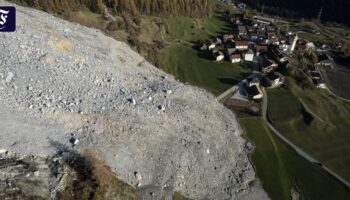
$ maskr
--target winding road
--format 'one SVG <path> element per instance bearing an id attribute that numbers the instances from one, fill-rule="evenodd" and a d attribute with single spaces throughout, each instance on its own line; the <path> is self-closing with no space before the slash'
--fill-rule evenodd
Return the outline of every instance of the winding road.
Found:
<path id="1" fill-rule="evenodd" d="M 329 174 L 349 188 L 350 188 L 350 182 L 341 177 L 336 173 L 329 168 L 325 166 L 318 160 L 297 146 L 292 142 L 284 136 L 272 125 L 268 115 L 268 96 L 265 88 L 263 88 L 264 98 L 263 96 L 262 107 L 263 118 L 267 125 L 273 133 L 291 148 L 300 156 L 312 164 L 319 166 Z M 228 90 L 217 97 L 217 101 L 221 102 L 220 101 L 229 95 L 237 91 L 237 86 L 234 86 Z"/>
<path id="2" fill-rule="evenodd" d="M 269 118 L 268 111 L 268 96 L 265 88 L 263 88 L 263 92 L 264 94 L 263 98 L 262 107 L 263 118 L 267 125 L 273 133 L 291 148 L 300 156 L 312 164 L 320 167 L 324 170 L 329 174 L 349 188 L 350 188 L 350 182 L 349 182 L 340 176 L 332 170 L 329 168 L 325 166 L 318 160 L 297 146 L 291 141 L 281 134 L 272 124 Z M 217 97 L 217 101 L 219 101 L 219 102 L 229 95 L 237 91 L 238 87 L 237 86 L 233 86 L 233 87 L 223 93 Z M 350 100 L 341 97 L 332 92 L 330 88 L 327 86 L 327 90 L 333 95 L 338 98 L 345 101 L 350 102 Z M 317 69 L 320 73 L 323 80 L 325 80 L 324 74 L 318 69 Z M 317 114 L 316 117 L 318 117 Z"/>

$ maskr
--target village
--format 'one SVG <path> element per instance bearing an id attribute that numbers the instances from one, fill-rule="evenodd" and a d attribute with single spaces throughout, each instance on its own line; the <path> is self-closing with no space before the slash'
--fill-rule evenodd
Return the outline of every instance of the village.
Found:
<path id="1" fill-rule="evenodd" d="M 316 88 L 326 89 L 326 86 L 317 67 L 321 65 L 331 66 L 333 62 L 332 58 L 328 55 L 319 51 L 313 43 L 298 37 L 297 33 L 282 30 L 276 25 L 278 20 L 271 18 L 259 16 L 253 16 L 247 17 L 243 14 L 232 14 L 229 19 L 232 26 L 232 32 L 224 34 L 209 41 L 206 41 L 200 44 L 200 51 L 206 52 L 211 55 L 213 61 L 218 62 L 226 61 L 234 64 L 243 63 L 252 68 L 253 73 L 234 87 L 234 95 L 230 98 L 240 101 L 260 101 L 264 95 L 262 87 L 273 88 L 283 85 L 285 78 L 282 72 L 289 67 L 289 57 L 296 51 L 300 52 L 309 51 L 316 52 L 317 58 L 317 64 L 309 70 L 313 83 Z M 244 8 L 245 4 L 237 4 L 236 7 L 240 8 Z"/>

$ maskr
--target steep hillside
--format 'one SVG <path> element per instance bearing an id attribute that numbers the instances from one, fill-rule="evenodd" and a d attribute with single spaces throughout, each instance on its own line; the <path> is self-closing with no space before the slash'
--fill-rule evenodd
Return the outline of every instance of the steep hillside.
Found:
<path id="1" fill-rule="evenodd" d="M 242 132 L 233 113 L 218 103 L 214 97 L 203 90 L 179 83 L 147 62 L 126 44 L 107 37 L 100 31 L 73 24 L 43 12 L 17 6 L 17 31 L 13 33 L 1 33 L 0 38 L 1 51 L 0 58 L 0 153 L 8 155 L 38 155 L 42 157 L 54 155 L 63 156 L 70 152 L 81 151 L 87 148 L 92 149 L 100 156 L 121 179 L 136 188 L 139 199 L 154 199 L 169 198 L 177 191 L 186 196 L 195 199 L 267 199 L 266 195 L 258 185 L 254 184 L 255 174 L 248 158 L 250 147 L 241 136 Z M 6 1 L 0 0 L 0 5 L 7 5 Z M 12 173 L 0 173 L 6 175 L 5 178 Z M 4 180 L 0 183 L 8 184 Z"/>
<path id="2" fill-rule="evenodd" d="M 164 47 L 168 42 L 166 40 L 168 34 L 172 34 L 167 30 L 178 26 L 173 27 L 169 27 L 168 18 L 171 21 L 178 19 L 183 19 L 179 21 L 189 22 L 190 26 L 189 29 L 195 32 L 207 32 L 207 27 L 200 26 L 213 18 L 212 11 L 214 6 L 211 0 L 171 0 L 167 1 L 161 0 L 8 0 L 12 2 L 45 11 L 75 23 L 90 27 L 99 29 L 118 40 L 124 41 L 128 43 L 150 62 L 157 65 L 157 55 L 160 49 Z M 196 34 L 193 34 L 193 38 L 200 39 L 202 38 L 196 38 Z"/>

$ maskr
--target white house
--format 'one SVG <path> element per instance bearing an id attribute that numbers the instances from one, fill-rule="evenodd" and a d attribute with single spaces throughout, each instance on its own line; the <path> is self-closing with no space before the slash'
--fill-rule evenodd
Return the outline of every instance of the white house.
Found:
<path id="1" fill-rule="evenodd" d="M 233 63 L 237 63 L 241 62 L 241 58 L 240 54 L 234 54 L 230 55 L 230 61 Z"/>
<path id="2" fill-rule="evenodd" d="M 211 50 L 215 48 L 216 46 L 216 44 L 215 43 L 211 43 L 208 47 L 208 50 Z"/>
<path id="3" fill-rule="evenodd" d="M 315 86 L 319 89 L 326 89 L 326 84 L 324 83 L 320 83 Z"/>
<path id="4" fill-rule="evenodd" d="M 278 86 L 282 84 L 284 80 L 283 75 L 277 72 L 273 72 L 275 73 L 270 73 L 266 75 L 266 77 L 268 80 L 268 82 L 270 86 L 271 87 L 273 88 Z"/>
<path id="5" fill-rule="evenodd" d="M 316 88 L 321 89 L 326 89 L 327 88 L 326 85 L 321 78 L 317 79 L 319 78 L 314 78 L 313 76 L 313 82 L 316 87 Z"/>
<path id="6" fill-rule="evenodd" d="M 289 50 L 291 46 L 287 44 L 280 44 L 279 47 L 279 49 L 285 52 Z"/>
<path id="7" fill-rule="evenodd" d="M 254 61 L 254 52 L 251 50 L 249 50 L 249 51 L 245 53 L 244 58 L 245 61 L 252 62 Z"/>
<path id="8" fill-rule="evenodd" d="M 332 66 L 333 64 L 333 58 L 327 54 L 322 54 L 318 55 L 318 63 L 317 63 L 318 65 L 327 66 Z"/>
<path id="9" fill-rule="evenodd" d="M 310 42 L 306 43 L 306 48 L 310 49 L 315 50 L 316 48 L 315 44 L 313 42 Z"/>
<path id="10" fill-rule="evenodd" d="M 215 56 L 216 61 L 220 61 L 224 59 L 225 58 L 223 53 L 220 51 L 218 51 L 214 53 L 214 58 Z"/>

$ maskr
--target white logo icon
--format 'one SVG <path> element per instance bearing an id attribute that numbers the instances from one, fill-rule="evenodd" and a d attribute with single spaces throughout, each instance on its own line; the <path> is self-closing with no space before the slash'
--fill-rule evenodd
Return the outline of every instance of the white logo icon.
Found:
<path id="1" fill-rule="evenodd" d="M 5 24 L 6 24 L 8 15 L 10 11 L 8 11 L 0 9 L 0 30 L 5 28 Z"/>

